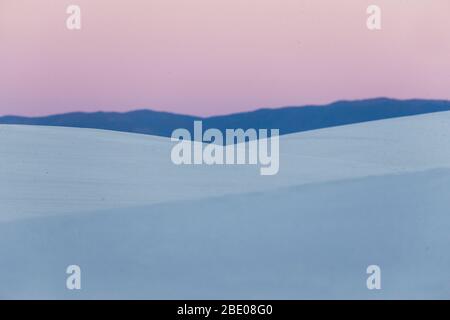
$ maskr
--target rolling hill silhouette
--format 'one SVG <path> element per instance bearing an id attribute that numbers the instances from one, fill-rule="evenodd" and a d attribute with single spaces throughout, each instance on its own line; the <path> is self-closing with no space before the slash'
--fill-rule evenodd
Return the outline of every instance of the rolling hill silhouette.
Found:
<path id="1" fill-rule="evenodd" d="M 122 113 L 114 112 L 95 112 L 91 113 L 77 112 L 40 117 L 0 116 L 0 124 L 18 124 L 74 127 L 102 129 L 170 137 L 173 131 L 178 128 L 185 128 L 193 132 L 193 120 L 203 120 L 203 129 L 216 128 L 220 130 L 240 128 L 245 129 L 251 128 L 260 129 L 280 129 L 280 134 L 285 134 L 362 122 L 450 110 L 450 101 L 440 100 L 400 100 L 384 98 L 350 101 L 339 101 L 331 104 L 320 106 L 286 107 L 275 109 L 261 109 L 250 112 L 208 117 L 200 117 L 148 110 L 139 110 Z"/>

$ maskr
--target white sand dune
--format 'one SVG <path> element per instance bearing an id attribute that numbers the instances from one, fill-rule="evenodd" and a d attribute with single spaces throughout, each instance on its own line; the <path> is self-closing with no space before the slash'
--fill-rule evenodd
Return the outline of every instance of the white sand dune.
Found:
<path id="1" fill-rule="evenodd" d="M 174 166 L 170 159 L 171 141 L 165 138 L 87 129 L 1 125 L 0 131 L 0 298 L 154 298 L 210 299 L 225 298 L 295 299 L 300 298 L 448 298 L 450 291 L 450 232 L 450 112 L 445 112 L 337 127 L 283 136 L 280 140 L 280 173 L 275 176 L 260 176 L 257 166 Z M 76 263 L 82 267 L 82 291 L 70 291 L 65 288 L 65 267 Z M 382 269 L 382 291 L 369 291 L 366 287 L 366 266 L 377 263 Z"/>

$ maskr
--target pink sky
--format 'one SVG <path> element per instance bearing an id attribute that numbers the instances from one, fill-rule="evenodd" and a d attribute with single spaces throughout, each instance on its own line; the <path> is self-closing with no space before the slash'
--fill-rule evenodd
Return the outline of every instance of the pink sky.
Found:
<path id="1" fill-rule="evenodd" d="M 123 111 L 145 108 L 200 115 L 223 114 L 265 107 L 327 103 L 335 100 L 378 97 L 450 99 L 450 0 L 142 0 L 0 0 L 0 114 L 40 115 L 73 111 Z M 382 30 L 373 32 L 366 28 L 366 7 L 377 3 L 382 9 Z M 66 6 L 76 4 L 82 8 L 82 31 L 66 30 Z"/>

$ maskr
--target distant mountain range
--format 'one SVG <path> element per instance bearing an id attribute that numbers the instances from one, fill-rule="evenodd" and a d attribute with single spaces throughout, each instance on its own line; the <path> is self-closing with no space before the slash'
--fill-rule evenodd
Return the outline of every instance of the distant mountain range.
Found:
<path id="1" fill-rule="evenodd" d="M 350 101 L 339 101 L 331 104 L 319 106 L 285 107 L 277 109 L 261 109 L 254 111 L 220 116 L 200 117 L 148 110 L 139 110 L 122 113 L 114 112 L 96 112 L 92 113 L 78 112 L 39 117 L 4 116 L 0 118 L 0 124 L 17 124 L 74 127 L 102 129 L 145 134 L 169 137 L 176 128 L 185 128 L 193 132 L 193 121 L 202 120 L 204 129 L 215 128 L 222 130 L 239 128 L 246 129 L 251 128 L 260 129 L 280 129 L 280 134 L 285 134 L 323 128 L 362 122 L 450 110 L 450 101 L 438 100 L 400 100 L 384 98 L 366 100 Z"/>

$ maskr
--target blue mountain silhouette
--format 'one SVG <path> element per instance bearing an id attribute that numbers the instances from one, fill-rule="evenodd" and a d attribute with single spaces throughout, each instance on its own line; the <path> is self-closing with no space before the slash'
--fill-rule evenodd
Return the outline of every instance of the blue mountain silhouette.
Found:
<path id="1" fill-rule="evenodd" d="M 285 107 L 277 109 L 260 109 L 256 111 L 209 117 L 200 117 L 148 110 L 139 110 L 122 113 L 114 112 L 95 112 L 91 113 L 77 112 L 40 117 L 0 116 L 0 124 L 18 124 L 73 127 L 103 129 L 170 137 L 173 131 L 178 128 L 185 128 L 193 132 L 193 121 L 202 120 L 204 129 L 211 128 L 216 128 L 220 130 L 241 128 L 246 129 L 250 128 L 261 129 L 280 129 L 280 134 L 285 134 L 323 128 L 362 122 L 398 117 L 450 110 L 450 101 L 440 100 L 400 100 L 384 98 L 350 101 L 339 101 L 331 104 L 319 106 Z"/>

